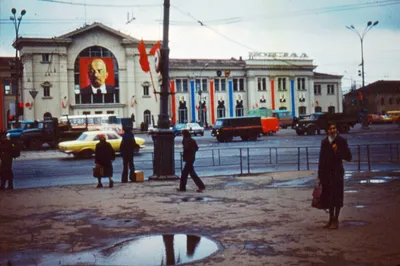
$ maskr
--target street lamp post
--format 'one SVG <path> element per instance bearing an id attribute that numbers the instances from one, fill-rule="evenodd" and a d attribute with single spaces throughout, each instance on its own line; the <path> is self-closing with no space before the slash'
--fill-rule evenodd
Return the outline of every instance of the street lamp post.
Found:
<path id="1" fill-rule="evenodd" d="M 12 11 L 12 16 L 10 16 L 10 20 L 13 21 L 15 28 L 16 37 L 15 42 L 15 77 L 16 81 L 15 83 L 16 89 L 15 108 L 15 112 L 16 116 L 15 117 L 15 122 L 17 126 L 19 119 L 19 89 L 20 67 L 20 61 L 18 57 L 18 52 L 19 46 L 18 48 L 19 29 L 22 18 L 26 13 L 26 10 L 23 9 L 18 17 L 16 15 L 17 12 L 15 8 L 12 8 L 11 13 Z"/>
<path id="2" fill-rule="evenodd" d="M 366 86 L 365 85 L 365 81 L 364 64 L 363 47 L 363 43 L 365 35 L 375 26 L 379 23 L 379 21 L 375 21 L 373 24 L 371 21 L 368 21 L 367 25 L 361 35 L 359 31 L 357 31 L 353 25 L 349 26 L 346 26 L 346 28 L 354 32 L 359 36 L 361 44 L 361 57 L 362 75 L 362 87 Z"/>

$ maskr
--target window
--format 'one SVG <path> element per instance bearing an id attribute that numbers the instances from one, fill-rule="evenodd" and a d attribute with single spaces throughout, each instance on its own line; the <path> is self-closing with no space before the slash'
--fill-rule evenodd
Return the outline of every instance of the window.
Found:
<path id="1" fill-rule="evenodd" d="M 208 84 L 207 79 L 202 79 L 201 84 L 202 82 L 202 90 L 203 92 L 207 92 L 208 90 Z"/>
<path id="2" fill-rule="evenodd" d="M 182 80 L 183 84 L 182 83 L 183 87 L 182 85 L 183 92 L 188 92 L 188 80 L 186 79 L 184 79 Z"/>
<path id="3" fill-rule="evenodd" d="M 233 79 L 233 91 L 238 91 L 238 79 Z"/>
<path id="4" fill-rule="evenodd" d="M 278 90 L 286 90 L 286 78 L 278 78 Z"/>
<path id="5" fill-rule="evenodd" d="M 384 98 L 381 98 L 381 105 L 385 105 L 385 101 Z"/>
<path id="6" fill-rule="evenodd" d="M 176 91 L 178 92 L 182 92 L 182 80 L 180 79 L 176 79 Z"/>
<path id="7" fill-rule="evenodd" d="M 89 115 L 92 113 L 89 111 L 83 111 L 82 114 L 85 115 Z"/>
<path id="8" fill-rule="evenodd" d="M 266 83 L 266 78 L 258 78 L 258 91 L 265 91 L 267 90 Z"/>
<path id="9" fill-rule="evenodd" d="M 50 63 L 50 55 L 46 53 L 47 54 L 42 54 L 42 59 L 41 63 L 42 63 L 46 64 L 47 62 L 47 64 Z"/>
<path id="10" fill-rule="evenodd" d="M 107 139 L 111 140 L 114 139 L 118 139 L 118 136 L 115 134 L 110 134 L 112 133 L 108 134 L 107 135 Z"/>
<path id="11" fill-rule="evenodd" d="M 215 79 L 214 81 L 214 85 L 215 91 L 220 91 L 220 79 Z"/>
<path id="12" fill-rule="evenodd" d="M 108 111 L 105 113 L 110 114 L 114 114 L 114 111 Z"/>
<path id="13" fill-rule="evenodd" d="M 279 110 L 287 110 L 287 107 L 280 107 Z"/>
<path id="14" fill-rule="evenodd" d="M 393 98 L 389 98 L 389 105 L 392 105 L 393 104 L 392 99 Z"/>
<path id="15" fill-rule="evenodd" d="M 221 91 L 226 91 L 226 79 L 221 79 Z"/>
<path id="16" fill-rule="evenodd" d="M 11 95 L 12 93 L 12 89 L 10 85 L 10 83 L 5 83 L 4 86 L 4 95 Z"/>
<path id="17" fill-rule="evenodd" d="M 144 113 L 144 118 L 143 120 L 145 124 L 150 125 L 151 123 L 151 112 L 149 110 L 145 110 Z"/>
<path id="18" fill-rule="evenodd" d="M 316 114 L 318 112 L 322 112 L 322 108 L 320 106 L 316 106 L 315 109 Z"/>
<path id="19" fill-rule="evenodd" d="M 50 93 L 50 89 L 52 86 L 52 84 L 48 81 L 46 81 L 41 84 L 41 85 L 43 89 L 43 97 L 51 97 Z"/>
<path id="20" fill-rule="evenodd" d="M 334 94 L 334 86 L 335 85 L 329 84 L 327 86 L 327 94 L 330 95 Z"/>
<path id="21" fill-rule="evenodd" d="M 104 112 L 100 111 L 95 111 L 95 114 L 102 114 Z"/>
<path id="22" fill-rule="evenodd" d="M 146 82 L 142 85 L 143 87 L 143 96 L 149 96 L 149 85 L 151 85 L 147 82 Z"/>
<path id="23" fill-rule="evenodd" d="M 297 89 L 300 90 L 306 90 L 305 85 L 305 78 L 298 78 L 297 81 Z"/>
<path id="24" fill-rule="evenodd" d="M 302 106 L 300 106 L 299 109 L 299 115 L 305 115 L 306 113 L 306 107 Z"/>
<path id="25" fill-rule="evenodd" d="M 239 91 L 244 91 L 244 80 L 245 79 L 241 78 L 239 80 Z"/>
<path id="26" fill-rule="evenodd" d="M 335 113 L 335 107 L 333 106 L 329 106 L 328 109 L 328 113 L 332 113 L 331 114 Z"/>
<path id="27" fill-rule="evenodd" d="M 314 94 L 317 95 L 321 95 L 321 85 L 314 85 Z"/>

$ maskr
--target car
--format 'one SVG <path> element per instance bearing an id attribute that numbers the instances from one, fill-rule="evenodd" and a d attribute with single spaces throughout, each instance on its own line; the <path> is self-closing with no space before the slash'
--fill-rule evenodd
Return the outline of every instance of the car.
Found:
<path id="1" fill-rule="evenodd" d="M 175 135 L 181 135 L 182 131 L 182 130 L 186 128 L 186 124 L 182 123 L 176 123 L 173 127 L 172 129 Z"/>
<path id="2" fill-rule="evenodd" d="M 187 123 L 184 129 L 188 130 L 190 134 L 195 136 L 199 135 L 203 136 L 204 134 L 204 127 L 201 126 L 197 123 Z"/>
<path id="3" fill-rule="evenodd" d="M 71 154 L 75 157 L 90 157 L 94 154 L 96 145 L 99 141 L 99 135 L 105 135 L 107 142 L 109 142 L 115 151 L 115 152 L 119 152 L 120 144 L 123 138 L 114 131 L 84 131 L 76 140 L 70 141 L 60 142 L 58 145 L 58 149 L 59 151 L 67 154 Z M 145 141 L 143 138 L 135 137 L 135 142 L 139 145 L 139 149 L 134 152 L 138 153 L 140 149 L 145 147 Z"/>
<path id="4" fill-rule="evenodd" d="M 20 140 L 21 134 L 24 130 L 38 127 L 38 121 L 34 120 L 23 120 L 19 121 L 19 126 L 16 125 L 15 122 L 10 123 L 11 128 L 8 131 L 7 129 L 7 134 L 9 134 L 9 138 L 14 142 L 16 142 Z"/>

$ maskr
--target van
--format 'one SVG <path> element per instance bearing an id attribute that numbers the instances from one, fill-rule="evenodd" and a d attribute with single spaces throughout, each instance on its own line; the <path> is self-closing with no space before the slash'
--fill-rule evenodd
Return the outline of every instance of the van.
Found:
<path id="1" fill-rule="evenodd" d="M 263 135 L 272 135 L 278 131 L 279 131 L 279 121 L 277 117 L 262 117 L 261 119 L 262 131 Z"/>
<path id="2" fill-rule="evenodd" d="M 232 141 L 233 137 L 241 137 L 242 140 L 247 140 L 256 141 L 258 137 L 262 134 L 261 117 L 253 116 L 251 117 L 243 117 L 223 118 L 217 119 L 216 123 L 213 128 L 211 135 L 216 137 L 219 142 L 228 142 Z"/>

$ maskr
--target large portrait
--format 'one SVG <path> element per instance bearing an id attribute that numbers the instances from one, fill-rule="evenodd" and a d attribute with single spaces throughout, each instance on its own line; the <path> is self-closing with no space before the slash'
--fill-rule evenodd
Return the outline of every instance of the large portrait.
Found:
<path id="1" fill-rule="evenodd" d="M 88 95 L 89 94 L 109 94 L 114 92 L 115 86 L 115 80 L 114 71 L 113 58 L 109 57 L 95 58 L 97 57 L 80 57 L 80 94 Z"/>

